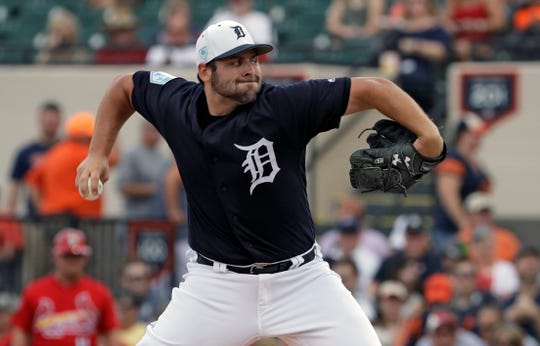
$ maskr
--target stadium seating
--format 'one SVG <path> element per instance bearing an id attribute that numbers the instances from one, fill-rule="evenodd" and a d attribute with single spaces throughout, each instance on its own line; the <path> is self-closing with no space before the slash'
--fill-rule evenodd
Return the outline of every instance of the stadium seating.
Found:
<path id="1" fill-rule="evenodd" d="M 274 21 L 279 41 L 278 62 L 317 62 L 343 64 L 352 64 L 362 61 L 362 55 L 367 51 L 365 47 L 369 42 L 360 42 L 357 46 L 352 45 L 342 52 L 335 52 L 314 48 L 314 41 L 317 36 L 325 32 L 324 27 L 325 13 L 329 2 L 320 0 L 268 0 L 256 2 L 257 8 L 270 14 Z M 102 30 L 101 21 L 102 12 L 89 8 L 85 1 L 59 0 L 3 0 L 0 5 L 0 63 L 6 64 L 11 63 L 26 64 L 31 63 L 36 52 L 35 43 L 36 35 L 45 31 L 48 11 L 55 6 L 63 6 L 75 12 L 80 19 L 81 27 L 81 43 L 91 46 L 89 39 Z M 149 42 L 159 26 L 158 15 L 162 0 L 145 0 L 134 10 L 139 19 L 138 33 L 143 41 Z M 202 29 L 215 10 L 225 5 L 223 0 L 191 1 L 194 27 Z"/>

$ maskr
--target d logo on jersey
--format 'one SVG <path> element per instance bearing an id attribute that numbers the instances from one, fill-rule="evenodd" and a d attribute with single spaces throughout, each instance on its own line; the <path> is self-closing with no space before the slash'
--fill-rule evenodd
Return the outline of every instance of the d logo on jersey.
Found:
<path id="1" fill-rule="evenodd" d="M 273 147 L 273 142 L 269 141 L 263 137 L 259 141 L 249 146 L 244 146 L 233 144 L 239 149 L 247 152 L 245 161 L 243 161 L 242 166 L 244 169 L 244 173 L 250 172 L 251 176 L 250 196 L 255 188 L 255 187 L 262 183 L 273 183 L 275 177 L 280 169 L 277 162 Z"/>

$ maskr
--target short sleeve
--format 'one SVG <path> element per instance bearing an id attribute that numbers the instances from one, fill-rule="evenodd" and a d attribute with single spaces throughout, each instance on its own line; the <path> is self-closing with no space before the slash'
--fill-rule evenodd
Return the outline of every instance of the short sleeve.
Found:
<path id="1" fill-rule="evenodd" d="M 182 102 L 182 96 L 190 97 L 191 87 L 197 83 L 188 81 L 182 78 L 176 77 L 164 72 L 156 71 L 137 71 L 133 76 L 134 89 L 132 95 L 132 100 L 135 110 L 151 123 L 162 133 L 163 132 L 159 125 L 167 114 L 167 109 L 173 105 L 172 102 Z"/>
<path id="2" fill-rule="evenodd" d="M 11 320 L 12 325 L 19 328 L 27 333 L 31 333 L 35 307 L 30 296 L 28 291 L 24 291 L 22 295 L 21 302 L 17 311 L 12 315 Z"/>
<path id="3" fill-rule="evenodd" d="M 444 160 L 436 167 L 435 172 L 437 174 L 449 174 L 458 176 L 463 177 L 466 173 L 466 168 L 463 163 L 459 160 L 452 157 L 448 157 Z"/>
<path id="4" fill-rule="evenodd" d="M 16 155 L 10 175 L 11 179 L 19 181 L 22 180 L 26 172 L 28 171 L 29 167 L 27 160 L 25 160 L 24 153 L 20 152 Z"/>
<path id="5" fill-rule="evenodd" d="M 266 96 L 269 102 L 275 110 L 275 117 L 285 131 L 301 145 L 305 145 L 312 138 L 319 133 L 323 132 L 339 127 L 341 117 L 346 110 L 348 104 L 350 89 L 350 78 L 331 78 L 329 79 L 320 79 L 312 80 L 296 83 L 286 86 L 277 87 L 270 93 Z"/>

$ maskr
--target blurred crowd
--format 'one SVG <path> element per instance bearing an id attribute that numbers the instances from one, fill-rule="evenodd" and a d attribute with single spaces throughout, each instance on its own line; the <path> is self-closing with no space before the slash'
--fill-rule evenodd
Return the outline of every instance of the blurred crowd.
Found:
<path id="1" fill-rule="evenodd" d="M 252 33 L 257 42 L 275 43 L 276 35 L 270 16 L 255 9 L 255 2 L 251 0 L 227 0 L 206 23 L 195 24 L 192 21 L 190 0 L 165 0 L 158 13 L 156 13 L 151 35 L 145 39 L 141 38 L 139 29 L 143 23 L 136 14 L 144 1 L 114 0 L 112 1 L 89 1 L 89 7 L 101 13 L 100 25 L 102 29 L 85 42 L 80 39 L 82 29 L 76 13 L 66 7 L 56 6 L 49 11 L 46 27 L 36 40 L 38 51 L 34 63 L 43 64 L 146 64 L 152 67 L 169 65 L 175 67 L 195 67 L 195 40 L 205 26 L 227 18 L 242 22 Z"/>
<path id="2" fill-rule="evenodd" d="M 484 134 L 481 121 L 473 115 L 463 116 L 446 139 L 449 154 L 433 173 L 436 205 L 431 215 L 407 214 L 397 215 L 390 233 L 371 228 L 366 219 L 366 206 L 357 193 L 348 193 L 337 201 L 331 227 L 317 238 L 323 254 L 373 322 L 384 346 L 540 345 L 540 250 L 523 242 L 514 231 L 497 224 L 489 172 L 478 155 Z M 86 155 L 95 124 L 93 113 L 85 110 L 66 116 L 60 102 L 48 101 L 37 107 L 38 137 L 20 145 L 13 155 L 8 184 L 0 193 L 0 345 L 26 344 L 30 339 L 71 337 L 85 345 L 98 339 L 102 345 L 132 346 L 167 304 L 172 288 L 185 272 L 187 202 L 180 174 L 181 170 L 160 147 L 161 137 L 153 126 L 141 120 L 136 146 L 114 149 L 109 161 L 117 177 L 106 186 L 117 189 L 123 199 L 125 220 L 164 220 L 176 229 L 174 285 L 155 281 L 155 268 L 141 258 L 126 256 L 118 280 L 119 290 L 113 290 L 85 273 L 85 266 L 93 253 L 88 229 L 58 228 L 50 249 L 54 272 L 21 287 L 25 239 L 21 218 L 36 220 L 57 215 L 69 215 L 78 219 L 98 220 L 104 216 L 103 198 L 92 201 L 82 200 L 74 186 L 77 165 Z M 516 59 L 540 57 L 537 47 L 522 40 L 540 35 L 540 3 L 536 0 L 448 0 L 436 2 L 431 0 L 331 0 L 326 10 L 324 28 L 327 40 L 318 40 L 320 48 L 337 51 L 348 49 L 351 42 L 370 40 L 368 65 L 400 84 L 434 120 L 445 123 L 444 91 L 440 83 L 447 65 L 452 61 L 491 60 L 504 49 Z M 160 20 L 150 43 L 137 37 L 137 9 L 145 0 L 93 0 L 87 4 L 102 11 L 104 39 L 91 47 L 79 41 L 80 27 L 77 14 L 64 7 L 52 8 L 35 62 L 41 64 L 145 64 L 151 66 L 195 67 L 195 40 L 202 29 L 191 21 L 191 2 L 186 0 L 166 0 L 156 17 Z M 228 18 L 244 23 L 258 43 L 279 43 L 275 14 L 258 11 L 255 0 L 227 0 L 209 19 L 207 25 Z M 263 58 L 263 62 L 279 61 L 279 50 Z M 283 345 L 279 340 L 267 339 L 256 345 Z M 91 287 L 92 296 L 78 295 L 82 287 Z M 64 304 L 70 294 L 77 305 Z"/>
<path id="3" fill-rule="evenodd" d="M 414 78 L 425 89 L 450 61 L 485 60 L 534 60 L 540 58 L 538 13 L 540 6 L 536 0 L 317 0 L 301 3 L 281 1 L 229 0 L 215 1 L 215 7 L 205 8 L 190 0 L 165 0 L 160 7 L 146 5 L 155 0 L 116 0 L 98 1 L 86 0 L 83 6 L 55 6 L 50 9 L 45 26 L 34 38 L 32 43 L 37 52 L 34 61 L 40 64 L 147 64 L 151 66 L 194 66 L 193 45 L 198 35 L 209 24 L 228 18 L 242 23 L 252 32 L 256 43 L 281 43 L 284 50 L 327 50 L 345 54 L 359 47 L 370 52 L 370 57 L 362 63 L 372 66 L 379 66 L 389 76 Z M 306 28 L 316 25 L 320 29 L 310 37 L 304 37 L 301 33 L 287 32 L 288 22 L 304 16 L 294 11 L 306 12 L 318 10 L 312 17 L 320 19 L 322 23 L 303 23 Z M 97 31 L 90 36 L 81 21 L 82 11 L 97 13 L 91 26 Z M 12 12 L 21 17 L 19 12 L 6 7 L 0 21 L 8 21 Z M 287 58 L 275 53 L 267 59 L 287 62 Z M 193 16 L 194 8 L 207 12 Z M 309 44 L 293 45 L 301 39 Z M 144 13 L 148 8 L 157 13 Z M 425 106 L 431 106 L 428 99 Z M 309 59 L 307 51 L 304 58 Z"/>

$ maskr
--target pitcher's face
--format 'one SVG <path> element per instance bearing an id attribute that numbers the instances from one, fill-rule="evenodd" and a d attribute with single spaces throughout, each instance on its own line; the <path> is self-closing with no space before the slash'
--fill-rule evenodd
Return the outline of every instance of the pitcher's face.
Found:
<path id="1" fill-rule="evenodd" d="M 246 51 L 234 56 L 216 61 L 216 68 L 212 71 L 211 84 L 213 91 L 224 97 L 232 99 L 241 104 L 246 104 L 254 101 L 261 87 L 261 73 L 257 55 L 252 51 Z"/>

